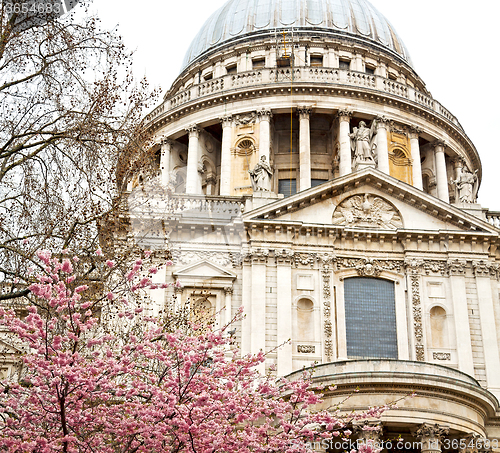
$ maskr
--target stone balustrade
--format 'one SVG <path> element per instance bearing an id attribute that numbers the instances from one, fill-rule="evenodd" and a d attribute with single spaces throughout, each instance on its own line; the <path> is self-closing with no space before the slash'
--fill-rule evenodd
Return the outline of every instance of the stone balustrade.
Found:
<path id="1" fill-rule="evenodd" d="M 442 116 L 462 129 L 461 125 L 453 114 L 432 97 L 418 91 L 411 86 L 378 76 L 355 71 L 334 68 L 312 67 L 296 67 L 292 68 L 265 68 L 234 74 L 229 74 L 194 85 L 178 92 L 152 111 L 146 118 L 150 122 L 164 113 L 195 100 L 216 94 L 225 94 L 238 89 L 291 82 L 296 83 L 325 83 L 342 87 L 363 87 L 406 99 L 433 111 Z"/>
<path id="2" fill-rule="evenodd" d="M 486 218 L 488 222 L 489 223 L 494 226 L 498 228 L 500 228 L 500 212 L 496 211 L 490 211 L 486 212 Z"/>
<path id="3" fill-rule="evenodd" d="M 127 200 L 127 208 L 130 214 L 134 215 L 139 212 L 141 216 L 148 216 L 156 218 L 166 218 L 174 216 L 226 221 L 238 216 L 243 212 L 245 200 L 241 197 L 227 196 L 223 198 L 213 196 L 197 195 L 175 194 L 167 194 L 163 187 L 156 190 L 135 190 L 129 196 Z"/>

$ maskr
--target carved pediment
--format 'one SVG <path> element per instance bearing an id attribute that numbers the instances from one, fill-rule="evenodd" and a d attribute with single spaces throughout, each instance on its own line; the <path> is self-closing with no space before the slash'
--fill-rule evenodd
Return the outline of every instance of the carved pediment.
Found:
<path id="1" fill-rule="evenodd" d="M 397 209 L 390 203 L 382 197 L 376 195 L 365 193 L 365 194 L 351 196 L 343 200 L 336 208 L 333 215 L 332 223 L 335 225 L 340 225 L 352 227 L 362 227 L 388 229 L 397 229 L 403 227 L 401 215 Z"/>

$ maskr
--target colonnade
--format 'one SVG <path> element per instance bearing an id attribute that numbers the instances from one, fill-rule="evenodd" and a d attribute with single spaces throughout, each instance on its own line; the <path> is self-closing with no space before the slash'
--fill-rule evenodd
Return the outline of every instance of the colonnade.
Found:
<path id="1" fill-rule="evenodd" d="M 298 181 L 298 191 L 302 191 L 311 187 L 311 151 L 310 116 L 313 108 L 309 106 L 298 106 L 297 111 L 299 118 L 299 159 L 300 177 Z M 199 142 L 199 138 L 201 130 L 198 125 L 194 124 L 185 129 L 189 136 L 186 181 L 186 194 L 202 194 L 201 178 L 199 174 L 201 153 Z M 222 130 L 220 189 L 220 196 L 231 196 L 231 152 L 233 128 L 234 123 L 231 114 L 221 118 Z M 353 171 L 352 164 L 351 141 L 350 137 L 352 112 L 345 110 L 340 110 L 337 115 L 339 126 L 338 140 L 339 144 L 339 169 L 340 177 L 349 174 Z M 449 203 L 448 179 L 445 156 L 445 143 L 439 140 L 434 143 L 435 168 L 437 189 L 437 198 Z M 380 116 L 375 118 L 377 126 L 377 132 L 376 136 L 378 169 L 386 174 L 390 172 L 387 134 L 388 120 Z M 413 185 L 419 189 L 423 189 L 419 135 L 423 131 L 416 127 L 408 127 L 412 165 Z M 268 163 L 270 159 L 271 131 L 271 124 L 272 112 L 266 108 L 257 112 L 259 124 L 259 156 L 265 156 Z M 170 155 L 172 148 L 172 140 L 166 139 L 161 142 L 161 166 L 163 183 L 168 182 Z"/>

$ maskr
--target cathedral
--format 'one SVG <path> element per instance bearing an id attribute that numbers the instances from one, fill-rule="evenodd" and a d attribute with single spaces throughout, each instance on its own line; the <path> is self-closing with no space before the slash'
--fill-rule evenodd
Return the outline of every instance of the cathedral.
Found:
<path id="1" fill-rule="evenodd" d="M 385 449 L 427 453 L 500 450 L 500 299 L 499 214 L 481 207 L 476 201 L 482 175 L 480 155 L 453 113 L 432 96 L 413 67 L 409 53 L 393 26 L 368 0 L 229 0 L 209 17 L 190 45 L 180 73 L 161 102 L 146 118 L 155 139 L 155 170 L 136 175 L 129 183 L 130 230 L 122 237 L 158 252 L 169 250 L 173 263 L 158 280 L 181 281 L 183 287 L 156 291 L 156 306 L 182 302 L 215 315 L 222 326 L 243 306 L 245 317 L 235 325 L 234 338 L 242 353 L 268 352 L 262 373 L 275 366 L 277 375 L 293 377 L 314 363 L 314 382 L 337 386 L 325 393 L 325 408 L 350 397 L 343 405 L 344 411 L 400 401 L 398 407 L 385 412 L 369 435 L 386 443 L 401 436 L 405 443 Z M 342 451 L 331 445 L 322 451 Z"/>

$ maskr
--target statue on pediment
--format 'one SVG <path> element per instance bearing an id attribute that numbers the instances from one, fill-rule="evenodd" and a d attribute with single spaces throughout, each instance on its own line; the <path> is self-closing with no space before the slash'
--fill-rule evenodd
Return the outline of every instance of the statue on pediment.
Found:
<path id="1" fill-rule="evenodd" d="M 271 180 L 273 173 L 273 171 L 266 159 L 266 156 L 262 155 L 260 160 L 255 166 L 253 170 L 249 170 L 252 187 L 254 191 L 263 191 L 267 192 L 271 191 Z"/>
<path id="2" fill-rule="evenodd" d="M 366 162 L 375 163 L 374 150 L 375 147 L 376 125 L 376 120 L 373 120 L 369 129 L 364 121 L 360 121 L 359 126 L 353 128 L 353 132 L 349 134 L 351 141 L 351 148 L 354 153 L 354 159 L 355 163 Z"/>
<path id="3" fill-rule="evenodd" d="M 455 184 L 458 192 L 458 198 L 460 202 L 465 203 L 475 203 L 477 196 L 477 184 L 478 180 L 477 175 L 477 170 L 473 173 L 470 172 L 468 168 L 465 165 L 461 170 L 459 175 L 457 179 L 452 181 L 453 184 Z"/>

